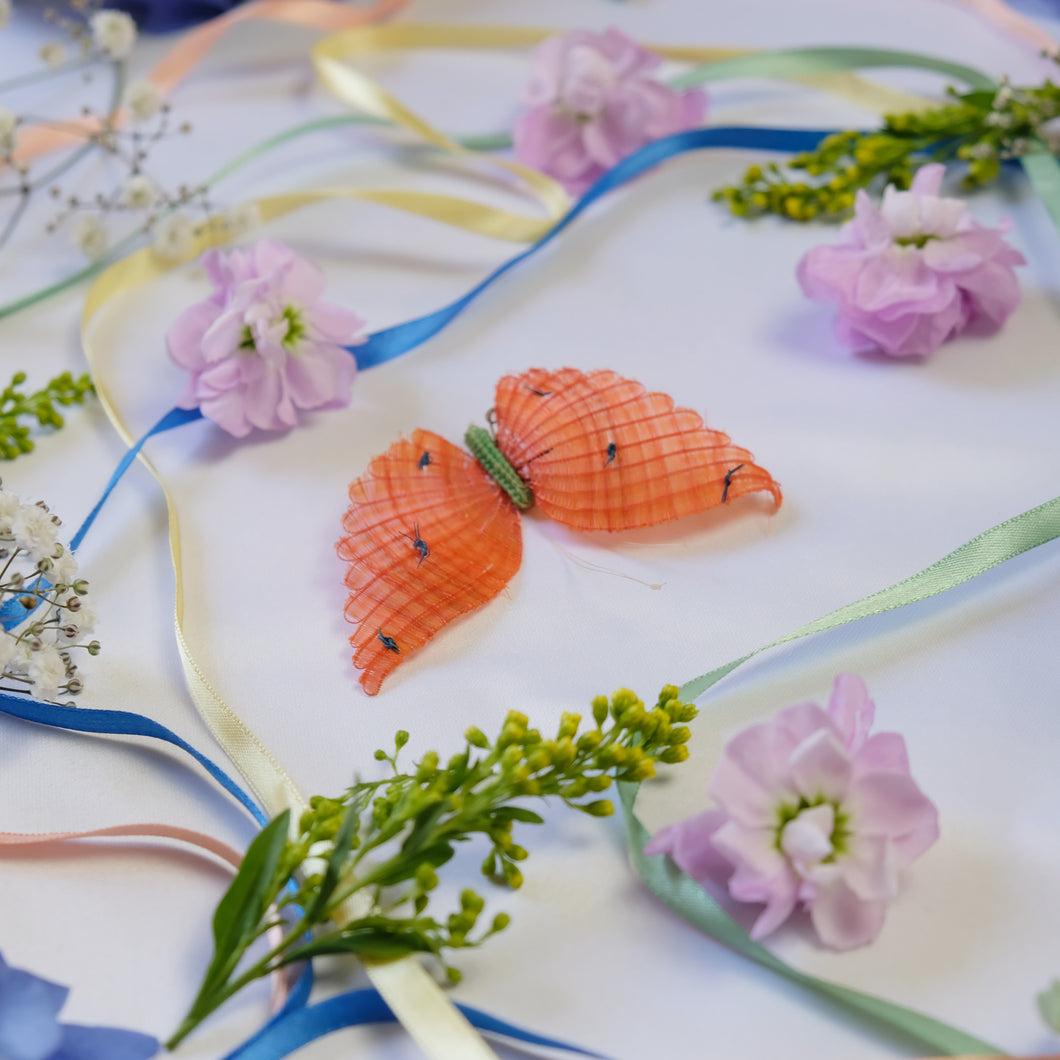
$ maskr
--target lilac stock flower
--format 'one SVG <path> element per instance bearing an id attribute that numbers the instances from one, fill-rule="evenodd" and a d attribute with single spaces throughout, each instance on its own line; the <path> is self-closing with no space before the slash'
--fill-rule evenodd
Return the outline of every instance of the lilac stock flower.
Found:
<path id="1" fill-rule="evenodd" d="M 58 1014 L 69 992 L 67 988 L 38 977 L 28 972 L 10 967 L 0 958 L 0 1056 L 5 1060 L 147 1060 L 158 1052 L 158 1041 L 145 1034 L 125 1030 L 58 1023 Z"/>
<path id="2" fill-rule="evenodd" d="M 814 247 L 800 260 L 796 273 L 804 293 L 812 300 L 835 303 L 839 309 L 834 331 L 841 343 L 855 349 L 878 348 L 891 356 L 928 355 L 974 322 L 996 331 L 1020 302 L 1020 291 L 1013 267 L 1025 263 L 1024 257 L 1002 239 L 1009 226 L 988 228 L 978 224 L 968 213 L 963 200 L 938 196 L 945 167 L 934 163 L 919 169 L 908 192 L 888 187 L 878 210 L 863 190 L 858 192 L 854 218 L 843 227 L 838 245 Z"/>
<path id="3" fill-rule="evenodd" d="M 702 884 L 728 875 L 729 894 L 738 901 L 766 904 L 750 932 L 759 940 L 777 929 L 800 905 L 808 910 L 819 939 L 828 947 L 845 950 L 871 942 L 881 930 L 888 903 L 898 894 L 898 875 L 938 839 L 937 809 L 912 780 L 904 739 L 896 733 L 869 734 L 876 709 L 861 678 L 842 674 L 836 680 L 827 711 L 810 702 L 786 708 L 768 722 L 747 728 L 727 743 L 709 788 L 718 808 L 659 831 L 645 849 L 648 854 L 669 854 L 684 872 Z"/>
<path id="4" fill-rule="evenodd" d="M 652 76 L 662 60 L 613 27 L 601 33 L 578 30 L 542 42 L 533 53 L 534 71 L 521 99 L 530 108 L 516 122 L 513 133 L 516 158 L 527 165 L 546 172 L 576 194 L 585 190 L 605 171 L 648 142 L 698 125 L 706 112 L 706 96 L 699 88 L 680 92 L 666 86 Z"/>
<path id="5" fill-rule="evenodd" d="M 244 437 L 253 427 L 279 431 L 297 424 L 297 411 L 347 405 L 356 369 L 355 359 L 343 346 L 362 341 L 355 336 L 364 323 L 351 311 L 320 301 L 325 282 L 321 270 L 283 244 L 264 239 L 251 248 L 226 254 L 213 248 L 203 255 L 202 263 L 214 288 L 212 295 L 183 312 L 167 333 L 167 348 L 172 361 L 192 374 L 177 403 L 182 408 L 200 407 L 203 414 L 237 437 Z"/>

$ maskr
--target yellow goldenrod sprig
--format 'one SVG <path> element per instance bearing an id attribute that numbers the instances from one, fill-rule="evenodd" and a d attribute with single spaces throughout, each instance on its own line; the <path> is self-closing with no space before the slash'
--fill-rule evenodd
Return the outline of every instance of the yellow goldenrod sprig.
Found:
<path id="1" fill-rule="evenodd" d="M 402 771 L 398 761 L 410 735 L 397 732 L 393 751 L 376 750 L 375 760 L 389 764 L 391 776 L 356 783 L 337 799 L 314 797 L 294 828 L 288 811 L 267 825 L 249 847 L 238 873 L 214 916 L 215 953 L 191 1010 L 168 1044 L 171 1049 L 208 1015 L 249 982 L 295 962 L 325 954 L 352 953 L 366 959 L 391 959 L 420 951 L 443 960 L 447 950 L 475 947 L 508 925 L 507 914 L 497 914 L 485 930 L 478 928 L 485 901 L 474 889 L 463 889 L 457 908 L 439 920 L 428 911 L 440 868 L 454 856 L 456 844 L 476 839 L 487 844 L 481 872 L 494 883 L 517 889 L 528 852 L 512 838 L 515 824 L 542 824 L 543 818 L 524 804 L 527 797 L 555 798 L 593 817 L 613 814 L 612 802 L 598 796 L 619 781 L 639 782 L 654 776 L 656 764 L 685 761 L 695 707 L 680 701 L 676 686 L 665 686 L 651 708 L 626 688 L 592 700 L 593 725 L 584 728 L 581 715 L 564 712 L 555 735 L 547 738 L 522 713 L 511 711 L 494 741 L 476 726 L 467 730 L 463 749 L 443 763 L 437 752 L 427 751 L 410 771 Z M 250 946 L 275 927 L 283 936 L 255 961 L 244 960 Z M 445 967 L 452 982 L 461 976 L 455 968 Z"/>
<path id="2" fill-rule="evenodd" d="M 873 132 L 841 131 L 824 138 L 815 150 L 796 155 L 783 168 L 775 164 L 750 166 L 739 184 L 716 190 L 712 199 L 725 204 L 734 215 L 747 218 L 773 213 L 796 221 L 841 220 L 849 216 L 857 192 L 862 189 L 880 190 L 887 183 L 904 190 L 910 186 L 915 169 L 926 160 L 965 162 L 963 185 L 969 189 L 987 184 L 998 176 L 1002 161 L 1017 158 L 1049 141 L 1043 125 L 1060 115 L 1060 88 L 1050 80 L 1035 88 L 1015 88 L 1003 77 L 997 90 L 962 93 L 948 89 L 952 102 L 920 112 L 885 116 L 883 127 Z"/>
<path id="3" fill-rule="evenodd" d="M 36 420 L 37 426 L 59 430 L 64 424 L 64 419 L 55 406 L 65 407 L 82 403 L 94 390 L 90 377 L 86 374 L 76 379 L 67 371 L 52 379 L 39 390 L 28 395 L 20 390 L 27 378 L 26 373 L 19 371 L 14 374 L 10 384 L 0 392 L 0 459 L 11 460 L 34 449 L 35 444 L 31 436 L 31 427 L 20 420 Z"/>

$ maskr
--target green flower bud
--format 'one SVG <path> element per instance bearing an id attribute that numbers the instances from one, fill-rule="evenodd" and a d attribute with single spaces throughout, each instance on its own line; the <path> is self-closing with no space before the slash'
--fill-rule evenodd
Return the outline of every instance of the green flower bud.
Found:
<path id="1" fill-rule="evenodd" d="M 598 793 L 606 790 L 610 788 L 612 781 L 611 777 L 605 774 L 599 775 L 587 778 L 589 791 Z"/>
<path id="2" fill-rule="evenodd" d="M 561 720 L 558 732 L 558 739 L 568 738 L 572 738 L 576 735 L 582 719 L 580 714 L 565 712 L 561 716 Z"/>
<path id="3" fill-rule="evenodd" d="M 461 893 L 460 897 L 461 907 L 463 911 L 473 913 L 477 916 L 484 909 L 485 901 L 473 889 L 464 889 Z"/>
<path id="4" fill-rule="evenodd" d="M 436 751 L 429 751 L 422 758 L 417 768 L 416 779 L 420 783 L 430 780 L 437 772 L 439 757 Z"/>
<path id="5" fill-rule="evenodd" d="M 691 732 L 687 726 L 679 726 L 672 729 L 667 738 L 667 743 L 673 746 L 683 744 L 688 742 L 691 736 Z"/>
<path id="6" fill-rule="evenodd" d="M 381 749 L 377 749 L 374 753 L 374 759 L 377 761 L 382 761 L 387 760 L 389 756 L 388 756 L 387 752 Z"/>
<path id="7" fill-rule="evenodd" d="M 578 807 L 590 815 L 597 817 L 604 817 L 614 815 L 614 808 L 613 803 L 609 800 L 599 800 L 585 805 Z"/>
<path id="8" fill-rule="evenodd" d="M 524 848 L 516 844 L 512 844 L 507 852 L 508 857 L 515 861 L 520 861 L 525 860 L 528 856 L 528 851 Z"/>
<path id="9" fill-rule="evenodd" d="M 408 732 L 404 730 L 399 730 L 395 735 L 395 746 L 397 750 L 402 749 L 409 741 L 410 737 Z"/>
<path id="10" fill-rule="evenodd" d="M 485 734 L 479 728 L 472 726 L 465 731 L 465 740 L 471 745 L 481 749 L 489 748 L 489 741 Z"/>
<path id="11" fill-rule="evenodd" d="M 659 754 L 659 760 L 667 764 L 676 764 L 686 760 L 689 756 L 688 747 L 682 744 L 676 746 L 668 747 Z"/>
<path id="12" fill-rule="evenodd" d="M 527 766 L 534 772 L 542 771 L 548 768 L 551 764 L 551 757 L 545 747 L 538 747 L 527 756 Z"/>
<path id="13" fill-rule="evenodd" d="M 617 721 L 625 710 L 637 705 L 644 706 L 635 693 L 628 689 L 622 688 L 613 693 L 611 700 L 611 714 Z"/>
<path id="14" fill-rule="evenodd" d="M 498 932 L 502 931 L 508 927 L 510 923 L 510 916 L 505 913 L 498 913 L 494 918 L 492 923 L 491 930 L 493 932 Z"/>
<path id="15" fill-rule="evenodd" d="M 655 776 L 655 770 L 654 763 L 649 759 L 639 763 L 631 770 L 625 774 L 625 778 L 632 782 L 637 782 L 649 779 Z"/>
<path id="16" fill-rule="evenodd" d="M 446 966 L 445 971 L 446 976 L 449 982 L 454 985 L 458 985 L 462 981 L 463 975 L 461 971 L 457 968 L 452 966 Z"/>
<path id="17" fill-rule="evenodd" d="M 590 730 L 579 737 L 577 744 L 578 751 L 584 753 L 590 753 L 596 750 L 599 746 L 603 736 L 599 730 Z"/>
<path id="18" fill-rule="evenodd" d="M 602 726 L 608 715 L 609 705 L 608 699 L 604 696 L 595 696 L 592 702 L 592 710 L 594 719 L 598 726 Z"/>
<path id="19" fill-rule="evenodd" d="M 423 863 L 416 869 L 415 876 L 415 882 L 423 892 L 428 892 L 437 887 L 439 882 L 437 874 L 432 866 L 427 863 Z"/>

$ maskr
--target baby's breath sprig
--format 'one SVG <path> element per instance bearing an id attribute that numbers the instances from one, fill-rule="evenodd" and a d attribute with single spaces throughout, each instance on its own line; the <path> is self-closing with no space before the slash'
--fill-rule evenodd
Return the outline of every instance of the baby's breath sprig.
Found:
<path id="1" fill-rule="evenodd" d="M 915 169 L 925 160 L 966 162 L 963 183 L 969 189 L 987 184 L 999 176 L 1001 161 L 1020 157 L 1049 139 L 1042 126 L 1060 115 L 1060 88 L 1050 80 L 1035 88 L 1015 88 L 1003 77 L 997 91 L 982 90 L 965 93 L 947 89 L 952 102 L 919 112 L 885 116 L 882 128 L 874 132 L 842 131 L 825 138 L 815 150 L 794 156 L 785 168 L 773 164 L 749 167 L 740 184 L 719 189 L 712 196 L 738 217 L 753 217 L 772 213 L 798 221 L 845 219 L 852 209 L 857 191 L 891 184 L 901 190 L 909 187 Z"/>
<path id="2" fill-rule="evenodd" d="M 31 694 L 37 699 L 54 701 L 62 694 L 76 696 L 83 690 L 83 681 L 73 654 L 81 649 L 91 656 L 99 655 L 100 645 L 97 640 L 84 641 L 94 628 L 94 614 L 85 599 L 90 585 L 79 576 L 77 562 L 70 550 L 57 540 L 61 520 L 41 501 L 30 505 L 0 485 L 0 683 L 0 689 Z"/>
<path id="3" fill-rule="evenodd" d="M 348 953 L 379 961 L 422 952 L 443 960 L 448 950 L 475 947 L 508 925 L 508 916 L 499 913 L 485 930 L 478 927 L 485 900 L 473 889 L 463 890 L 458 908 L 439 919 L 428 910 L 439 879 L 437 870 L 454 856 L 455 845 L 477 837 L 488 845 L 481 872 L 495 884 L 518 888 L 528 851 L 513 841 L 514 824 L 543 824 L 543 818 L 522 804 L 527 797 L 556 798 L 593 817 L 613 814 L 613 803 L 597 796 L 617 781 L 641 781 L 653 776 L 657 764 L 683 762 L 696 708 L 679 700 L 677 687 L 666 686 L 650 709 L 629 689 L 596 698 L 591 706 L 595 726 L 582 731 L 582 716 L 564 712 L 555 737 L 546 739 L 521 712 L 510 712 L 497 738 L 491 741 L 478 727 L 466 730 L 464 748 L 443 765 L 437 752 L 428 751 L 409 773 L 401 771 L 399 758 L 409 733 L 397 732 L 393 752 L 377 750 L 376 761 L 389 763 L 391 777 L 357 783 L 338 799 L 314 797 L 294 827 L 287 811 L 270 823 L 250 845 L 235 880 L 217 908 L 213 923 L 215 953 L 188 1015 L 167 1044 L 173 1048 L 208 1015 L 251 981 L 298 961 L 325 954 Z M 275 927 L 283 937 L 254 962 L 244 961 L 250 946 Z M 455 968 L 445 967 L 451 982 L 461 977 Z"/>
<path id="4" fill-rule="evenodd" d="M 64 418 L 55 406 L 67 407 L 84 402 L 87 396 L 96 392 L 88 374 L 75 378 L 68 372 L 63 372 L 52 379 L 40 390 L 27 394 L 20 389 L 27 380 L 26 372 L 14 373 L 10 384 L 0 392 L 0 460 L 12 460 L 34 449 L 35 444 L 31 435 L 31 427 L 20 420 L 35 420 L 38 426 L 58 430 L 64 425 Z"/>

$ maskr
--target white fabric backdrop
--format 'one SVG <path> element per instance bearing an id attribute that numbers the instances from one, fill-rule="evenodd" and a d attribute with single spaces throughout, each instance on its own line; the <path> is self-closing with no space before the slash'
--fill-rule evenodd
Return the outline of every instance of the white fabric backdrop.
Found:
<path id="1" fill-rule="evenodd" d="M 677 159 L 600 206 L 423 350 L 361 375 L 349 410 L 317 414 L 288 436 L 234 443 L 203 422 L 152 441 L 150 450 L 177 496 L 185 532 L 189 642 L 206 673 L 309 793 L 338 793 L 400 726 L 412 731 L 411 752 L 454 747 L 468 723 L 494 730 L 512 707 L 544 726 L 622 684 L 652 695 L 923 567 L 988 527 L 1054 496 L 1059 468 L 1060 239 L 1023 179 L 1012 176 L 971 203 L 983 223 L 1014 218 L 1013 242 L 1027 255 L 1023 305 L 998 337 L 959 339 L 924 364 L 849 355 L 832 339 L 828 311 L 803 300 L 792 275 L 799 256 L 833 230 L 731 220 L 708 200 L 711 189 L 739 176 L 750 155 L 720 150 Z M 1060 556 L 1047 546 L 931 603 L 795 646 L 748 666 L 702 700 L 690 761 L 644 791 L 642 813 L 651 827 L 700 811 L 719 746 L 740 726 L 799 699 L 826 699 L 835 672 L 861 672 L 878 704 L 878 726 L 905 734 L 918 780 L 940 806 L 943 839 L 912 871 L 876 945 L 848 955 L 827 954 L 799 930 L 784 929 L 771 944 L 799 967 L 925 1010 L 1020 1054 L 1056 1047 L 1035 1013 L 1032 996 L 1060 971 L 1060 857 L 1056 637 L 1060 622 Z M 501 374 L 533 366 L 609 367 L 672 395 L 753 452 L 785 488 L 779 513 L 754 500 L 665 529 L 616 537 L 575 535 L 532 514 L 524 522 L 524 564 L 507 594 L 436 639 L 369 700 L 348 663 L 341 565 L 333 554 L 348 481 L 397 436 L 421 425 L 459 441 L 468 422 L 481 422 Z M 672 915 L 637 883 L 627 866 L 621 826 L 557 809 L 525 843 L 532 851 L 522 892 L 489 892 L 489 909 L 513 914 L 513 926 L 481 952 L 462 954 L 458 999 L 615 1057 L 890 1057 L 897 1047 L 725 952 Z M 0 863 L 0 947 L 6 960 L 74 986 L 65 1017 L 168 1034 L 188 1003 L 210 951 L 209 917 L 228 877 L 189 854 L 87 845 Z M 763 46 L 828 43 L 917 48 L 1027 81 L 1041 78 L 1047 64 L 960 9 L 934 0 L 716 4 L 576 0 L 420 1 L 416 19 L 622 28 L 646 41 Z M 242 814 L 178 755 L 126 741 L 61 734 L 0 721 L 0 829 L 14 831 L 84 828 L 154 819 L 206 830 L 242 847 L 252 834 Z M 184 689 L 171 631 L 172 585 L 161 496 L 146 470 L 133 468 L 80 552 L 100 616 L 104 654 L 92 662 L 83 705 L 142 711 L 217 754 Z M 373 329 L 431 310 L 465 290 L 514 248 L 374 207 L 344 203 L 303 210 L 267 230 L 325 265 L 331 298 L 357 309 Z M 197 178 L 271 131 L 338 108 L 312 82 L 305 54 L 311 35 L 258 25 L 236 32 L 175 95 L 176 116 L 194 122 L 193 137 L 162 146 L 157 158 L 174 181 Z M 377 136 L 350 130 L 304 140 L 237 177 L 218 193 L 224 203 L 305 185 L 402 183 L 519 202 Z M 109 386 L 137 430 L 171 406 L 181 380 L 164 356 L 163 331 L 181 308 L 207 292 L 203 274 L 189 266 L 109 310 L 95 332 Z M 422 55 L 371 64 L 387 86 L 449 131 L 496 131 L 512 120 L 524 55 Z M 68 428 L 4 471 L 6 485 L 48 502 L 75 527 L 123 452 L 98 406 L 71 412 Z M 82 363 L 76 324 L 83 288 L 0 323 L 5 371 L 26 367 L 33 380 Z M 869 121 L 866 114 L 812 92 L 762 83 L 713 90 L 715 120 L 822 126 Z M 41 234 L 47 210 L 39 203 L 0 262 L 4 301 L 70 268 L 76 252 Z M 185 1044 L 181 1057 L 215 1060 L 262 1021 L 265 991 L 248 991 Z M 306 1049 L 306 1058 L 416 1055 L 399 1029 L 349 1031 Z M 0 60 L 47 38 L 35 26 L 0 33 Z M 454 889 L 473 878 L 481 853 L 453 862 Z M 135 54 L 144 71 L 168 42 L 153 40 Z M 343 964 L 324 977 L 345 988 L 357 973 Z M 932 89 L 935 79 L 894 76 L 893 83 Z"/>

